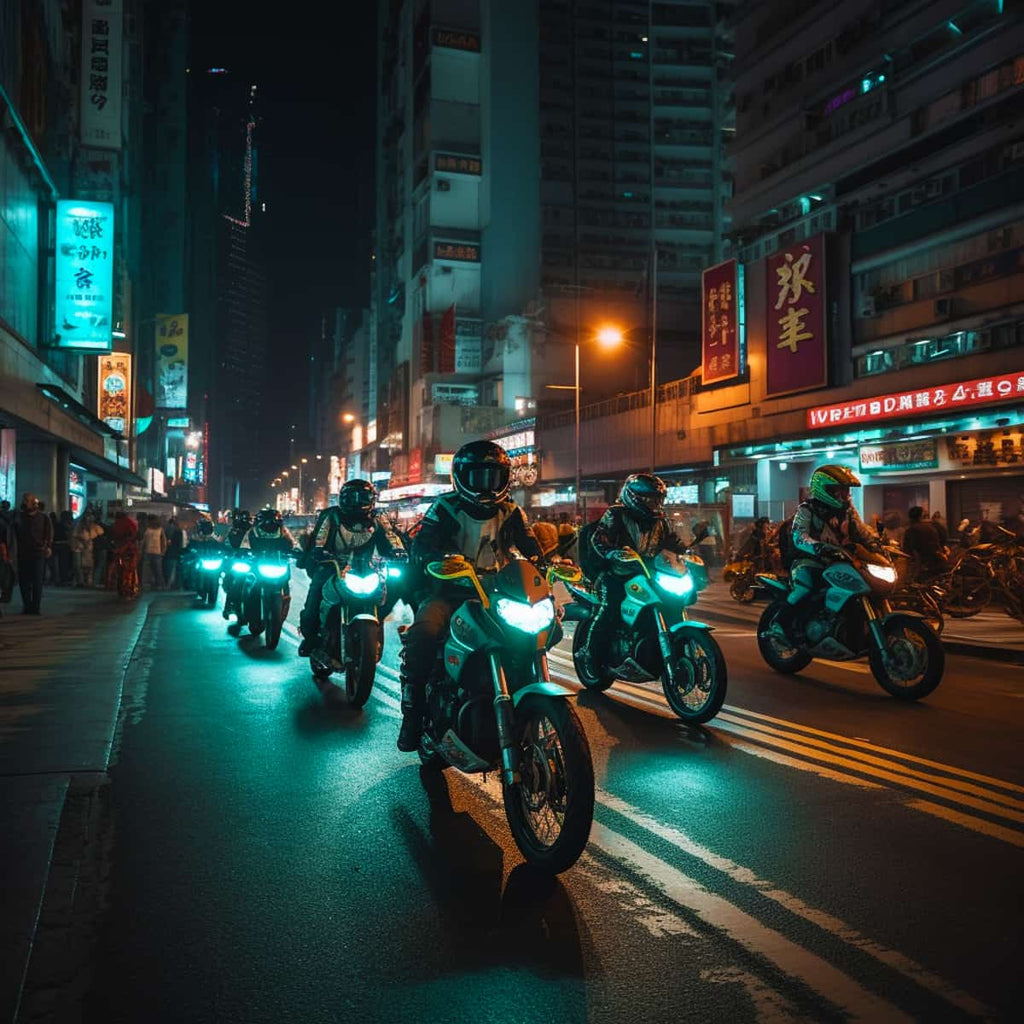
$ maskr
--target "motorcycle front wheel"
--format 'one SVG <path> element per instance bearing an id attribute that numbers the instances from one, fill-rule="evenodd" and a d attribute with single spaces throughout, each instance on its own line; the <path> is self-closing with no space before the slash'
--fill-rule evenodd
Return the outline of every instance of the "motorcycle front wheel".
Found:
<path id="1" fill-rule="evenodd" d="M 895 614 L 884 621 L 881 627 L 886 646 L 884 653 L 872 642 L 869 648 L 869 663 L 875 679 L 887 693 L 901 700 L 918 700 L 931 694 L 943 679 L 945 653 L 941 641 L 927 623 L 917 618 Z"/>
<path id="2" fill-rule="evenodd" d="M 525 697 L 515 711 L 515 731 L 519 755 L 520 783 L 502 786 L 505 812 L 515 842 L 527 861 L 554 873 L 565 871 L 576 862 L 587 844 L 593 820 L 595 789 L 593 765 L 588 741 L 574 708 L 564 699 L 534 694 Z"/>
<path id="3" fill-rule="evenodd" d="M 671 682 L 666 671 L 662 676 L 663 689 L 670 707 L 681 720 L 691 724 L 702 724 L 717 715 L 724 702 L 727 689 L 727 667 L 721 649 L 711 634 L 705 630 L 683 627 L 672 634 L 674 664 L 674 672 Z"/>
<path id="4" fill-rule="evenodd" d="M 283 604 L 281 592 L 278 592 L 265 597 L 266 630 L 264 639 L 266 648 L 273 650 L 278 646 L 283 626 Z"/>
<path id="5" fill-rule="evenodd" d="M 757 640 L 759 652 L 766 663 L 777 672 L 788 674 L 794 674 L 802 670 L 813 660 L 812 655 L 802 648 L 771 634 L 771 628 L 784 607 L 784 602 L 773 602 L 765 609 L 760 618 L 757 629 Z"/>
<path id="6" fill-rule="evenodd" d="M 347 652 L 348 658 L 345 673 L 345 686 L 347 702 L 353 707 L 360 708 L 364 706 L 370 696 L 375 676 L 381 641 L 381 628 L 379 623 L 371 619 L 356 619 L 347 627 L 349 643 Z"/>

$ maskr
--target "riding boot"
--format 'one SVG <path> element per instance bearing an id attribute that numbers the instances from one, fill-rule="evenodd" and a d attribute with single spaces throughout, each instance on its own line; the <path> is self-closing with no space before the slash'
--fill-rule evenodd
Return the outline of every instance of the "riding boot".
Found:
<path id="1" fill-rule="evenodd" d="M 397 742 L 398 750 L 405 752 L 412 752 L 418 749 L 422 732 L 423 718 L 423 691 L 421 686 L 404 679 L 401 685 L 401 708 L 403 717 Z"/>

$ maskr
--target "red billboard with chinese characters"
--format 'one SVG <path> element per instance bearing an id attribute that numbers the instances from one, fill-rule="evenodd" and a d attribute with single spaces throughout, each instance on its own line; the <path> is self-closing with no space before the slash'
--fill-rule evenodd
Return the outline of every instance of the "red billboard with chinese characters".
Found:
<path id="1" fill-rule="evenodd" d="M 828 382 L 826 313 L 825 236 L 820 234 L 767 258 L 766 323 L 766 396 L 777 396 L 824 387 Z"/>
<path id="2" fill-rule="evenodd" d="M 734 259 L 702 271 L 702 383 L 706 385 L 735 378 L 741 373 L 739 344 L 738 265 Z"/>
<path id="3" fill-rule="evenodd" d="M 810 408 L 807 412 L 808 426 L 814 428 L 849 425 L 910 416 L 953 411 L 1006 400 L 1024 400 L 1024 370 L 958 383 L 891 394 L 865 399 L 858 399 L 826 406 Z"/>

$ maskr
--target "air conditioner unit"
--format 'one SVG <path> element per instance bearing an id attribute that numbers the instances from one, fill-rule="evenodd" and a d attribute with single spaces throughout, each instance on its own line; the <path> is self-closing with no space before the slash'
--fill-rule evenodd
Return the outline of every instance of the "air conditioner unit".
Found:
<path id="1" fill-rule="evenodd" d="M 867 294 L 860 297 L 858 309 L 858 318 L 869 318 L 877 315 L 875 295 Z"/>
<path id="2" fill-rule="evenodd" d="M 438 178 L 436 184 L 437 191 L 442 192 L 450 191 L 451 187 L 451 183 L 448 179 Z"/>

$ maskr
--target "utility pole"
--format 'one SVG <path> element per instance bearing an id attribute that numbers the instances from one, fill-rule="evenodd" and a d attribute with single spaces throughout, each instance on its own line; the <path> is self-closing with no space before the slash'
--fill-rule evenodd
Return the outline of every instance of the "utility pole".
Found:
<path id="1" fill-rule="evenodd" d="M 650 450 L 650 473 L 655 474 L 657 437 L 657 414 L 656 410 L 657 384 L 656 364 L 657 352 L 656 338 L 657 328 L 657 299 L 658 253 L 656 240 L 652 245 L 650 285 L 651 289 L 651 344 L 650 377 L 651 425 Z"/>

